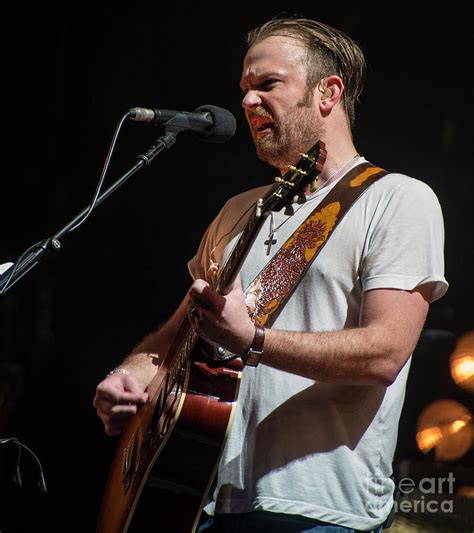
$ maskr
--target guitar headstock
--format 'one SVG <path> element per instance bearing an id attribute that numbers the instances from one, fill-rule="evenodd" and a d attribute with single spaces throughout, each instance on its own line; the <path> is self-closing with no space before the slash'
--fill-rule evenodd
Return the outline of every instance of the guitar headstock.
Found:
<path id="1" fill-rule="evenodd" d="M 283 177 L 276 177 L 276 184 L 266 199 L 261 202 L 257 207 L 257 217 L 271 210 L 278 211 L 286 207 L 285 213 L 290 215 L 293 214 L 292 202 L 295 197 L 298 197 L 298 203 L 304 203 L 306 199 L 304 192 L 306 186 L 310 185 L 310 191 L 314 191 L 317 178 L 322 169 L 325 162 L 327 153 L 324 142 L 318 141 L 308 152 L 301 154 L 301 158 L 295 166 L 291 165 Z"/>

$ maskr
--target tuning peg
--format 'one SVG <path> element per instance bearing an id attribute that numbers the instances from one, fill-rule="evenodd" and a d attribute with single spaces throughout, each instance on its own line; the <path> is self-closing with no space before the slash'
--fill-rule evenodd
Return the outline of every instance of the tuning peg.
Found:
<path id="1" fill-rule="evenodd" d="M 273 180 L 276 182 L 286 186 L 293 187 L 294 187 L 294 183 L 290 181 L 287 181 L 280 177 L 277 177 Z"/>
<path id="2" fill-rule="evenodd" d="M 315 179 L 311 181 L 309 189 L 311 193 L 313 193 L 318 189 L 319 185 L 318 177 L 315 178 Z"/>
<path id="3" fill-rule="evenodd" d="M 293 216 L 294 212 L 294 210 L 291 204 L 287 204 L 284 211 L 284 214 L 288 216 Z"/>
<path id="4" fill-rule="evenodd" d="M 304 204 L 307 200 L 306 195 L 304 193 L 300 193 L 298 196 L 297 201 L 298 204 Z"/>
<path id="5" fill-rule="evenodd" d="M 297 167 L 292 165 L 288 165 L 288 168 L 294 172 L 295 172 L 301 175 L 306 176 L 307 174 L 307 172 Z"/>
<path id="6" fill-rule="evenodd" d="M 316 163 L 316 160 L 312 157 L 305 153 L 300 153 L 301 158 L 308 160 L 312 163 Z"/>

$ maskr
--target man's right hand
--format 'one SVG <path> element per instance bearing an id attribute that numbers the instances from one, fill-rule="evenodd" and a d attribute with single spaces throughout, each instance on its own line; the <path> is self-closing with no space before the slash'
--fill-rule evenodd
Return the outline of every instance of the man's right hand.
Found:
<path id="1" fill-rule="evenodd" d="M 105 432 L 110 436 L 114 436 L 119 435 L 123 431 L 131 417 L 136 413 L 139 406 L 144 404 L 148 400 L 148 396 L 143 387 L 139 382 L 132 374 L 121 374 L 117 373 L 107 377 L 97 385 L 93 405 L 96 408 L 97 414 L 104 424 Z"/>

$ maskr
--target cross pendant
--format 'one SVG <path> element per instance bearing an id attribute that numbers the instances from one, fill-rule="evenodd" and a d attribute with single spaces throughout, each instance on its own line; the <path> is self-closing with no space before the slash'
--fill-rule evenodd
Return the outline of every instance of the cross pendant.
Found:
<path id="1" fill-rule="evenodd" d="M 268 237 L 268 238 L 264 243 L 267 247 L 266 256 L 270 255 L 272 245 L 276 244 L 277 242 L 276 236 L 277 235 L 273 232 L 271 232 Z"/>

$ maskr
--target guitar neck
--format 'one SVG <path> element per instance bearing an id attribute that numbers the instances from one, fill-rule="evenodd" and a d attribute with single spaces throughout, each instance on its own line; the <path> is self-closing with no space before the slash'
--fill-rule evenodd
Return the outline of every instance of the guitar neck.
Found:
<path id="1" fill-rule="evenodd" d="M 221 271 L 217 282 L 216 291 L 224 295 L 226 288 L 230 286 L 234 280 L 249 251 L 261 225 L 266 217 L 260 212 L 259 205 L 260 199 L 255 206 L 240 236 L 229 257 Z"/>
<path id="2" fill-rule="evenodd" d="M 296 195 L 302 203 L 306 201 L 304 189 L 308 184 L 312 187 L 325 162 L 326 154 L 324 142 L 318 141 L 305 155 L 301 153 L 302 157 L 296 166 L 290 166 L 288 172 L 281 178 L 277 178 L 275 184 L 265 196 L 257 201 L 245 226 L 225 265 L 222 269 L 216 285 L 216 291 L 224 295 L 227 288 L 232 284 L 244 261 L 263 222 L 271 211 L 278 211 L 287 206 L 292 213 L 291 203 Z"/>

